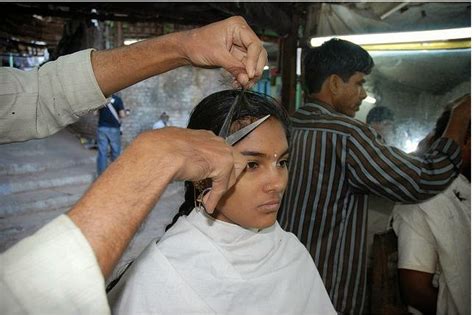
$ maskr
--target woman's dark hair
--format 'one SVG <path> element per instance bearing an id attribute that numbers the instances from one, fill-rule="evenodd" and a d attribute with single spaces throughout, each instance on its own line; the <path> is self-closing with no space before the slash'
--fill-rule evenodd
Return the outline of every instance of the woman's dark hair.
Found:
<path id="1" fill-rule="evenodd" d="M 187 128 L 194 129 L 210 130 L 218 134 L 222 125 L 231 106 L 240 93 L 240 90 L 225 90 L 210 95 L 203 99 L 193 110 L 190 116 Z M 259 119 L 269 114 L 273 117 L 280 121 L 285 131 L 286 137 L 289 143 L 290 131 L 290 125 L 287 113 L 283 107 L 272 97 L 262 94 L 250 91 L 246 91 L 241 104 L 241 108 L 237 116 L 233 118 L 232 131 L 234 132 Z M 195 188 L 193 182 L 185 181 L 185 201 L 180 207 L 178 212 L 166 229 L 167 230 L 175 223 L 180 216 L 189 214 L 194 207 L 195 197 Z"/>

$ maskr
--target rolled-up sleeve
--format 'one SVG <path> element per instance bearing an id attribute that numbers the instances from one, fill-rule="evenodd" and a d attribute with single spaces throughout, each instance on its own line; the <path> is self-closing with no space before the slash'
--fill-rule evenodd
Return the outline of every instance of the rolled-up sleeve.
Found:
<path id="1" fill-rule="evenodd" d="M 93 251 L 88 242 L 79 229 L 66 215 L 61 215 L 31 236 L 22 240 L 4 253 L 0 255 L 0 295 L 2 299 L 0 314 L 111 314 L 106 297 L 104 279 Z"/>
<path id="2" fill-rule="evenodd" d="M 28 71 L 5 67 L 0 67 L 0 143 L 23 141 L 35 138 L 41 138 L 53 134 L 68 125 L 76 121 L 82 116 L 101 107 L 105 103 L 106 99 L 101 91 L 93 72 L 91 61 L 92 48 L 69 55 L 61 57 L 54 61 L 48 62 L 39 68 Z"/>

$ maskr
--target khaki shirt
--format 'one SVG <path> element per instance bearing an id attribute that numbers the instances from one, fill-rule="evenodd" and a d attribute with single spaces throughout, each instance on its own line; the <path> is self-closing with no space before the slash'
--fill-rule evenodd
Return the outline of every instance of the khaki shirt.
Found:
<path id="1" fill-rule="evenodd" d="M 91 246 L 79 229 L 66 215 L 61 215 L 31 236 L 22 240 L 0 255 L 0 314 L 111 314 L 106 298 L 104 279 Z M 45 137 L 78 120 L 81 116 L 102 106 L 106 100 L 98 85 L 93 72 L 90 55 L 93 50 L 89 49 L 65 56 L 31 71 L 26 71 L 5 67 L 0 67 L 0 143 L 5 143 Z"/>
<path id="2" fill-rule="evenodd" d="M 110 314 L 105 291 L 104 279 L 93 251 L 85 237 L 73 222 L 65 215 L 61 215 L 46 225 L 33 235 L 22 240 L 0 255 L 0 314 Z"/>
<path id="3" fill-rule="evenodd" d="M 55 133 L 66 126 L 76 121 L 82 116 L 101 107 L 105 103 L 106 99 L 99 87 L 94 75 L 90 57 L 92 49 L 88 49 L 69 55 L 61 57 L 55 61 L 48 62 L 39 68 L 29 71 L 24 71 L 8 67 L 0 67 L 0 143 L 5 143 L 45 137 Z"/>

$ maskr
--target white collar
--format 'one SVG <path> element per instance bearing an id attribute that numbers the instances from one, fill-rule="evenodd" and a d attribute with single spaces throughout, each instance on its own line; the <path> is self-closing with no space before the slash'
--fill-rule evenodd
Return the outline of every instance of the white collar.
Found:
<path id="1" fill-rule="evenodd" d="M 238 225 L 215 219 L 199 208 L 194 208 L 191 213 L 187 217 L 187 221 L 194 226 L 201 232 L 218 243 L 229 244 L 248 240 L 255 237 L 273 232 L 275 228 L 275 224 L 267 228 L 263 229 L 244 228 Z"/>

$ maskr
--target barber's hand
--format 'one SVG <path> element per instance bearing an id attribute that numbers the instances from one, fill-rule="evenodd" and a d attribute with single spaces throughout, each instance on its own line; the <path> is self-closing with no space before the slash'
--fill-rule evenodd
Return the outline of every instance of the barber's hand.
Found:
<path id="1" fill-rule="evenodd" d="M 147 154 L 153 154 L 153 151 L 157 151 L 156 154 L 162 160 L 168 161 L 165 164 L 174 169 L 174 180 L 182 180 L 197 181 L 209 178 L 212 180 L 212 189 L 205 199 L 205 206 L 207 211 L 212 213 L 220 199 L 227 190 L 234 185 L 238 177 L 246 167 L 246 161 L 244 157 L 223 141 L 225 140 L 209 131 L 195 130 L 172 127 L 167 127 L 158 130 L 142 133 L 135 142 L 140 143 L 144 148 L 148 148 Z"/>
<path id="2" fill-rule="evenodd" d="M 192 65 L 203 67 L 222 67 L 232 74 L 239 84 L 245 87 L 250 87 L 262 76 L 263 68 L 267 62 L 267 53 L 260 40 L 242 17 L 232 17 L 225 20 L 208 25 L 185 33 L 185 38 L 183 42 L 183 47 L 185 56 Z"/>

